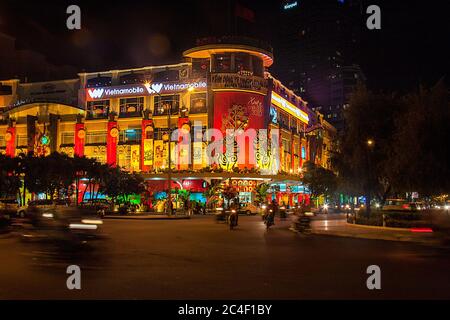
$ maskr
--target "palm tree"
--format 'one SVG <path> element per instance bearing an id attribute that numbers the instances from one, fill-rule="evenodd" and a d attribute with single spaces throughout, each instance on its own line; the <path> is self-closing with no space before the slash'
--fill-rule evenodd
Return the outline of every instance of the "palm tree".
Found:
<path id="1" fill-rule="evenodd" d="M 223 189 L 220 183 L 213 183 L 213 184 L 203 192 L 203 195 L 206 199 L 206 206 L 210 208 L 212 208 L 213 205 L 218 202 L 219 198 L 219 195 Z"/>
<path id="2" fill-rule="evenodd" d="M 267 193 L 270 187 L 270 185 L 266 183 L 260 183 L 255 189 L 256 194 L 255 199 L 255 203 L 258 205 L 262 205 L 266 200 Z"/>

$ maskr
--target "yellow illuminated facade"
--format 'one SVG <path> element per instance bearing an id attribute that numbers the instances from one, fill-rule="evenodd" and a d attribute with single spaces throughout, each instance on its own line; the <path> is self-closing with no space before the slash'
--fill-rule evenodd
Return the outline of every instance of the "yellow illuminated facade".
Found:
<path id="1" fill-rule="evenodd" d="M 82 155 L 131 171 L 143 173 L 147 178 L 164 177 L 169 166 L 167 137 L 169 130 L 185 128 L 194 141 L 194 126 L 202 132 L 211 127 L 220 130 L 245 128 L 279 130 L 279 144 L 273 152 L 279 152 L 278 157 L 258 155 L 254 165 L 232 166 L 229 171 L 239 176 L 243 170 L 256 175 L 263 169 L 270 173 L 268 179 L 274 179 L 278 174 L 300 178 L 302 163 L 312 159 L 307 129 L 317 125 L 327 132 L 334 129 L 328 124 L 325 128 L 315 114 L 309 109 L 306 102 L 270 75 L 267 69 L 274 61 L 270 49 L 258 47 L 255 43 L 236 44 L 236 39 L 229 38 L 225 41 L 202 40 L 198 46 L 184 52 L 184 61 L 178 64 L 86 73 L 80 73 L 76 79 L 35 83 L 22 83 L 18 80 L 0 81 L 0 152 L 15 156 L 21 153 L 31 152 L 38 155 L 46 155 L 53 151 Z M 209 181 L 214 172 L 205 169 L 210 166 L 205 156 L 207 141 L 197 140 L 186 150 L 175 150 L 178 141 L 171 142 L 171 170 L 179 177 L 203 179 Z M 314 161 L 328 167 L 329 153 L 314 153 Z M 324 140 L 331 148 L 332 135 L 326 134 Z M 45 147 L 39 143 L 44 135 L 50 141 Z M 190 157 L 189 161 L 174 161 L 178 158 Z M 216 178 L 225 178 L 224 173 Z"/>

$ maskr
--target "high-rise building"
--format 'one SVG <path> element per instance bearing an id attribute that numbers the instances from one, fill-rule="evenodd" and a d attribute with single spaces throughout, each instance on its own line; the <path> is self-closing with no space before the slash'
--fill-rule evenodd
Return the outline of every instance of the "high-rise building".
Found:
<path id="1" fill-rule="evenodd" d="M 350 95 L 358 81 L 364 81 L 364 76 L 358 64 L 358 51 L 361 23 L 361 1 L 329 0 L 318 1 L 310 0 L 286 0 L 280 2 L 280 22 L 279 34 L 274 42 L 275 52 L 280 58 L 280 62 L 273 72 L 296 93 L 306 97 L 312 108 L 324 114 L 326 120 L 331 122 L 338 130 L 342 129 L 343 123 L 342 111 L 347 104 Z"/>

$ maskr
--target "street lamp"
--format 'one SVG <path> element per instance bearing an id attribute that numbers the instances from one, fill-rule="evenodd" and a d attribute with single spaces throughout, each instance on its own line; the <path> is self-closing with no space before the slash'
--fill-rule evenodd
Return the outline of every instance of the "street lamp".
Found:
<path id="1" fill-rule="evenodd" d="M 172 216 L 173 210 L 172 204 L 171 187 L 171 133 L 171 122 L 172 104 L 168 104 L 168 109 L 167 126 L 168 130 L 167 139 L 166 138 L 168 145 L 168 175 L 167 179 L 168 187 L 167 197 L 168 203 L 168 214 Z M 157 91 L 152 89 L 151 84 L 150 82 L 146 82 L 144 85 L 146 88 L 157 94 L 160 99 L 159 103 L 162 103 L 162 95 L 158 92 Z M 164 137 L 163 135 L 163 139 L 164 141 Z"/>
<path id="2" fill-rule="evenodd" d="M 374 144 L 374 140 L 372 139 L 368 139 L 367 141 L 367 145 L 370 147 L 372 147 Z"/>
<path id="3" fill-rule="evenodd" d="M 169 207 L 168 210 L 168 214 L 171 215 L 173 214 L 172 200 L 171 189 L 172 171 L 171 164 L 171 122 L 172 104 L 168 104 L 167 124 L 168 132 L 167 136 L 168 150 L 168 172 L 167 179 L 168 187 L 167 194 Z M 158 92 L 152 89 L 150 82 L 146 82 L 144 85 L 147 89 L 157 94 L 160 99 L 160 104 L 162 101 L 162 95 Z M 195 88 L 193 86 L 189 86 L 187 89 L 188 92 L 193 92 Z M 184 106 L 181 111 L 186 112 L 187 110 Z M 164 136 L 163 139 L 164 141 Z"/>

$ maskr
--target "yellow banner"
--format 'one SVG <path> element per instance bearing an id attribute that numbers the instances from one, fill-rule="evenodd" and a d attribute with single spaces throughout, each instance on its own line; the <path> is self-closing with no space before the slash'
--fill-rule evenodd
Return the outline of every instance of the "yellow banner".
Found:
<path id="1" fill-rule="evenodd" d="M 154 163 L 155 167 L 161 169 L 162 165 L 163 167 L 165 157 L 164 156 L 165 152 L 164 148 L 164 144 L 162 140 L 155 140 L 154 143 Z"/>
<path id="2" fill-rule="evenodd" d="M 134 171 L 139 171 L 140 169 L 140 146 L 138 145 L 131 145 L 131 170 Z"/>
<path id="3" fill-rule="evenodd" d="M 144 139 L 144 155 L 143 159 L 144 163 L 145 166 L 149 166 L 153 164 L 153 139 Z"/>

